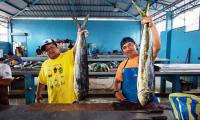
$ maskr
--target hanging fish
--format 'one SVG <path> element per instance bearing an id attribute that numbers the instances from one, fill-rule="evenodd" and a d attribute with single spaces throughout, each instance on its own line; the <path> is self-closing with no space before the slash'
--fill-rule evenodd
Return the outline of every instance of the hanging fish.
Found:
<path id="1" fill-rule="evenodd" d="M 152 101 L 153 97 L 154 94 L 153 89 L 154 73 L 153 56 L 153 44 L 149 31 L 149 24 L 144 24 L 144 26 L 142 34 L 142 38 L 140 46 L 139 59 L 138 73 L 137 82 L 138 98 L 141 105 L 143 106 L 147 104 Z M 144 13 L 142 10 L 136 3 L 134 0 L 132 0 L 132 2 L 140 14 L 142 18 L 143 18 L 149 15 L 149 10 L 150 2 L 151 1 L 147 0 L 146 6 L 146 10 Z"/>
<path id="2" fill-rule="evenodd" d="M 86 98 L 88 95 L 89 86 L 88 73 L 88 64 L 87 51 L 87 47 L 85 35 L 84 34 L 79 38 L 77 38 L 76 45 L 75 61 L 74 78 L 74 85 L 75 93 L 78 99 L 78 100 L 82 100 Z M 84 24 L 80 24 L 77 19 L 78 18 L 72 17 L 77 26 L 79 30 L 83 30 L 88 20 L 89 15 L 87 15 L 83 23 Z"/>

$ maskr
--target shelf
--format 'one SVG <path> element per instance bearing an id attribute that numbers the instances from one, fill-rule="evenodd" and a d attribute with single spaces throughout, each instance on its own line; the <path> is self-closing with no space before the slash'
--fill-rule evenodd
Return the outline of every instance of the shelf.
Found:
<path id="1" fill-rule="evenodd" d="M 22 57 L 20 58 L 24 61 L 44 61 L 49 57 Z"/>
<path id="2" fill-rule="evenodd" d="M 101 59 L 102 58 L 125 58 L 127 56 L 123 55 L 97 55 L 96 57 Z M 93 56 L 92 55 L 88 55 L 88 58 L 93 58 Z"/>
<path id="3" fill-rule="evenodd" d="M 97 61 L 121 61 L 125 59 L 125 56 L 123 55 L 98 55 L 97 58 L 93 58 L 92 56 L 88 56 L 88 60 L 89 62 L 92 61 L 96 62 Z M 49 57 L 42 56 L 44 57 L 22 57 L 22 60 L 25 61 L 44 61 Z"/>
<path id="4" fill-rule="evenodd" d="M 123 55 L 97 55 L 96 59 L 95 57 L 94 59 L 90 54 L 88 57 L 88 62 L 100 62 L 107 61 L 105 62 L 110 61 L 122 61 L 127 58 Z M 44 57 L 22 57 L 22 60 L 25 61 L 44 61 L 49 57 L 42 56 Z M 159 58 L 154 61 L 156 62 L 169 62 L 169 59 L 161 58 Z"/>
<path id="5" fill-rule="evenodd" d="M 89 75 L 92 76 L 115 76 L 116 72 L 89 72 Z"/>
<path id="6" fill-rule="evenodd" d="M 30 70 L 24 69 L 12 69 L 12 74 L 15 75 L 21 75 L 28 74 L 32 74 L 37 76 L 39 73 L 39 69 L 31 69 L 33 70 L 29 69 Z M 89 72 L 89 75 L 92 76 L 115 76 L 116 71 L 115 73 L 115 71 L 111 72 Z"/>
<path id="7" fill-rule="evenodd" d="M 88 59 L 88 62 L 103 62 L 106 61 L 104 62 L 115 61 L 122 61 L 126 58 L 98 58 L 96 59 Z"/>

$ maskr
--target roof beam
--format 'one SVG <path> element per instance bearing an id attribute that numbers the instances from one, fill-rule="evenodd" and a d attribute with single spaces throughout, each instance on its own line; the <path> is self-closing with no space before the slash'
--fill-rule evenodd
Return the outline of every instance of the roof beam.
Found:
<path id="1" fill-rule="evenodd" d="M 27 11 L 26 15 L 27 14 L 29 14 L 30 17 L 46 17 L 44 16 L 49 17 L 51 14 L 51 17 L 71 17 L 71 11 L 69 10 L 48 10 L 42 11 L 43 10 L 39 11 L 33 11 L 35 12 Z M 95 16 L 95 13 L 105 13 L 102 11 L 97 11 L 83 10 L 85 11 L 81 10 L 77 10 L 79 11 L 76 11 L 76 13 L 81 12 L 85 14 L 77 15 L 75 13 L 75 16 L 80 17 L 86 16 L 84 15 L 88 13 L 90 13 L 90 16 L 93 17 L 106 17 L 104 16 L 109 17 L 109 16 L 112 17 L 116 17 L 116 18 L 120 16 L 121 17 L 128 18 L 126 17 L 131 18 L 133 17 L 127 14 L 123 16 L 122 17 L 123 13 L 122 12 L 118 12 L 117 14 L 117 11 L 115 15 L 113 12 L 114 11 L 105 11 L 110 13 L 114 14 L 110 16 L 111 15 L 107 14 L 99 16 Z M 62 12 L 62 14 L 54 15 L 57 13 L 55 12 L 60 13 Z M 24 17 L 26 16 L 23 16 L 23 14 L 19 17 L 23 17 L 22 16 Z M 44 15 L 39 14 L 37 13 L 41 13 Z M 45 13 L 46 11 L 46 14 L 43 14 L 43 12 Z M 49 15 L 47 14 L 52 13 Z M 66 16 L 67 15 L 69 16 Z"/>
<path id="2" fill-rule="evenodd" d="M 150 7 L 155 3 L 159 0 L 153 0 L 155 1 L 149 1 L 153 3 L 150 3 Z M 139 14 L 135 15 L 137 17 L 141 14 L 137 13 Z M 144 12 L 145 7 L 143 10 Z M 150 9 L 151 9 L 152 8 L 150 8 Z"/>
<path id="3" fill-rule="evenodd" d="M 149 1 L 155 4 L 159 4 L 163 6 L 165 6 L 170 5 L 165 3 L 160 2 L 157 0 L 151 0 Z M 133 5 L 131 1 L 128 6 L 125 10 L 126 11 L 128 11 L 131 7 Z M 152 5 L 153 5 L 153 4 L 152 3 Z M 151 6 L 150 5 L 150 7 L 151 7 Z"/>
<path id="4" fill-rule="evenodd" d="M 0 11 L 1 11 L 11 16 L 12 16 L 12 13 L 10 13 L 4 10 L 0 9 Z"/>
<path id="5" fill-rule="evenodd" d="M 137 17 L 128 12 L 123 10 L 124 9 L 119 8 L 119 12 L 120 10 L 121 12 L 126 14 L 130 16 L 136 20 L 139 20 Z"/>
<path id="6" fill-rule="evenodd" d="M 163 15 L 158 17 L 153 20 L 155 24 L 160 22 L 166 19 L 166 15 L 165 14 Z"/>
<path id="7" fill-rule="evenodd" d="M 170 5 L 162 2 L 157 1 L 156 4 L 159 4 L 165 6 Z"/>
<path id="8" fill-rule="evenodd" d="M 182 0 L 178 0 L 173 3 L 165 7 L 154 14 L 151 16 L 153 17 L 171 8 L 172 7 L 173 7 L 177 4 L 181 2 L 182 2 Z"/>
<path id="9" fill-rule="evenodd" d="M 32 10 L 34 11 L 29 11 L 32 12 L 71 12 L 71 10 Z M 108 11 L 104 11 L 90 10 L 78 10 L 75 12 L 112 12 L 114 11 L 106 10 Z M 29 12 L 28 10 L 27 12 Z"/>
<path id="10" fill-rule="evenodd" d="M 0 2 L 5 2 L 7 0 L 0 0 Z"/>
<path id="11" fill-rule="evenodd" d="M 27 4 L 31 4 L 27 2 L 28 1 L 22 0 L 20 0 Z"/>
<path id="12" fill-rule="evenodd" d="M 22 10 L 20 8 L 8 2 L 5 1 L 3 2 L 14 8 L 18 10 L 18 11 Z"/>
<path id="13" fill-rule="evenodd" d="M 59 16 L 55 17 L 55 16 L 52 17 L 43 15 L 37 16 L 28 16 L 30 17 L 24 16 L 23 15 L 21 16 L 13 19 L 39 19 L 52 18 L 50 19 L 62 18 L 67 19 L 65 18 L 70 18 L 71 21 L 71 16 Z M 101 18 L 99 19 L 104 18 L 115 18 L 115 20 L 122 19 L 128 19 L 132 21 L 138 21 L 131 18 L 133 17 L 129 16 L 117 16 L 111 15 L 105 16 L 107 15 L 102 16 L 99 16 L 89 15 L 92 16 L 88 19 L 98 18 L 96 19 Z M 78 18 L 85 17 L 85 15 L 80 15 L 82 16 L 78 16 Z"/>
<path id="14" fill-rule="evenodd" d="M 159 10 L 160 7 L 164 8 L 165 7 L 170 4 L 163 3 L 158 1 L 155 2 L 155 3 L 150 6 L 151 8 L 152 6 L 153 10 L 157 10 L 155 11 Z"/>
<path id="15" fill-rule="evenodd" d="M 193 0 L 177 8 L 172 11 L 173 13 L 173 17 L 179 15 L 181 13 L 186 11 L 195 7 L 200 6 L 200 0 Z"/>
<path id="16" fill-rule="evenodd" d="M 58 13 L 62 12 L 65 13 L 69 13 L 70 15 L 71 11 L 72 10 L 36 10 L 32 11 L 27 11 L 26 13 L 32 12 L 30 13 L 32 14 L 37 13 L 35 14 L 40 13 L 42 13 L 45 12 L 43 13 L 47 12 L 54 13 L 58 12 Z M 80 13 L 78 12 L 87 13 L 96 13 L 94 12 L 98 13 L 102 13 L 109 12 L 114 14 L 114 13 L 118 14 L 123 12 L 119 12 L 107 11 L 99 11 L 95 10 L 97 11 L 85 10 L 78 10 L 75 12 Z M 130 16 L 128 17 L 134 17 L 129 15 L 129 14 L 125 14 L 128 15 L 124 17 Z"/>
<path id="17" fill-rule="evenodd" d="M 71 7 L 71 6 L 78 7 L 91 7 L 92 6 L 97 7 L 101 6 L 99 7 L 113 7 L 110 5 L 104 5 L 90 4 L 36 4 L 33 6 L 56 6 L 60 7 L 58 6 Z"/>
<path id="18" fill-rule="evenodd" d="M 128 6 L 125 10 L 126 12 L 129 11 L 130 7 L 131 9 L 132 3 L 131 1 Z"/>
<path id="19" fill-rule="evenodd" d="M 126 14 L 130 16 L 136 20 L 139 20 L 137 17 L 127 11 L 124 10 L 118 7 L 116 7 L 120 10 L 118 11 L 122 11 L 121 12 Z M 107 3 L 114 8 L 115 7 L 117 6 L 114 6 L 114 3 L 109 2 L 111 1 L 106 0 Z M 114 12 L 114 11 L 113 10 L 113 12 Z"/>
<path id="20" fill-rule="evenodd" d="M 11 17 L 13 18 L 17 17 L 19 15 L 24 12 L 27 8 L 34 6 L 36 3 L 40 1 L 41 0 L 36 0 L 31 4 L 29 4 L 20 11 L 18 12 L 13 16 Z"/>
<path id="21" fill-rule="evenodd" d="M 172 9 L 172 13 L 173 17 L 172 15 L 173 18 L 182 13 L 195 7 L 200 6 L 200 0 L 193 0 L 189 2 L 173 10 Z M 166 19 L 166 14 L 164 14 L 154 19 L 155 23 L 161 22 L 162 21 Z"/>
<path id="22" fill-rule="evenodd" d="M 174 2 L 165 1 L 167 0 L 161 0 L 164 2 L 170 4 Z"/>

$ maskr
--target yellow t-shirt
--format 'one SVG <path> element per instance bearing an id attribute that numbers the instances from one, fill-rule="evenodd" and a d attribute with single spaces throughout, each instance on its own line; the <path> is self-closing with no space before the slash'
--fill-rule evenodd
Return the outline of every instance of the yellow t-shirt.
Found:
<path id="1" fill-rule="evenodd" d="M 42 65 L 42 67 L 39 74 L 38 79 L 41 84 L 43 84 L 47 85 L 48 91 L 48 102 L 51 103 L 72 103 L 77 100 L 74 89 L 74 60 L 73 49 L 72 49 L 68 51 L 60 54 L 58 58 L 51 60 L 53 59 L 49 59 L 45 61 Z"/>
<path id="2" fill-rule="evenodd" d="M 16 55 L 20 57 L 22 57 L 22 53 L 19 52 L 19 50 L 16 50 Z"/>
<path id="3" fill-rule="evenodd" d="M 11 59 L 11 64 L 14 65 L 20 63 L 18 61 L 13 59 L 12 61 Z"/>

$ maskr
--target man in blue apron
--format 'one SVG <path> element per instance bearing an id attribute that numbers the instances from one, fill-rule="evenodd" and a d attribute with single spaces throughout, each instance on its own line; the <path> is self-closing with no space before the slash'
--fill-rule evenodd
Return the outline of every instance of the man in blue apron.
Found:
<path id="1" fill-rule="evenodd" d="M 135 42 L 132 38 L 128 37 L 126 37 L 122 39 L 121 44 L 121 49 L 124 55 L 125 54 L 127 57 L 127 59 L 126 59 L 120 63 L 117 70 L 115 80 L 115 85 L 114 89 L 115 91 L 114 93 L 116 98 L 120 101 L 128 101 L 136 103 L 138 103 L 137 90 L 137 81 L 138 69 L 139 57 L 137 49 L 137 46 Z M 151 25 L 150 28 L 153 40 L 153 53 L 154 61 L 157 56 L 157 54 L 160 49 L 160 40 L 158 32 L 155 25 L 154 24 L 151 17 L 149 16 L 147 17 L 146 17 L 140 22 L 143 24 L 148 23 Z M 157 102 L 157 99 L 154 99 L 153 102 Z"/>

